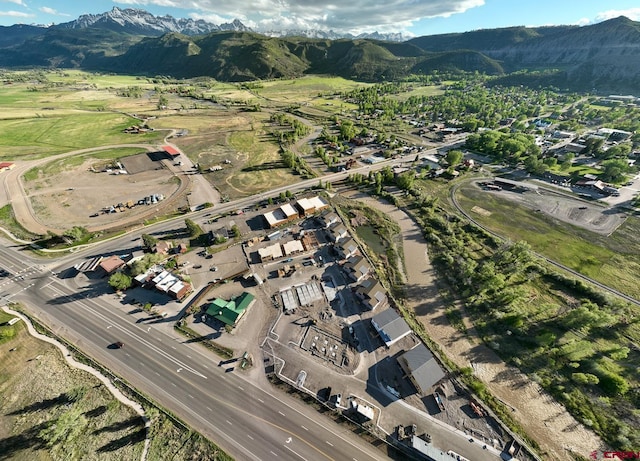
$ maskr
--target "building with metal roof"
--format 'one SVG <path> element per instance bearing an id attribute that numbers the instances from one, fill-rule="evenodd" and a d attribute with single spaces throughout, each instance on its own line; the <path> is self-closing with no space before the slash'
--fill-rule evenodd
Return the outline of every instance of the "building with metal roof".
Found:
<path id="1" fill-rule="evenodd" d="M 419 393 L 425 393 L 439 381 L 444 378 L 445 374 L 429 349 L 423 343 L 419 345 L 399 356 L 397 360 L 399 364 Z"/>
<path id="2" fill-rule="evenodd" d="M 409 326 L 399 315 L 394 309 L 387 309 L 382 311 L 371 318 L 372 325 L 386 345 L 388 347 L 411 333 L 411 330 Z"/>

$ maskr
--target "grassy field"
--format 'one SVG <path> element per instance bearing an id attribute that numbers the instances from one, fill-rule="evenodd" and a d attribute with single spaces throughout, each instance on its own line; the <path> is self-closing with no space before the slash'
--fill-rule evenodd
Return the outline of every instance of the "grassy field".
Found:
<path id="1" fill-rule="evenodd" d="M 436 96 L 444 94 L 443 86 L 417 86 L 413 89 L 409 91 L 401 93 L 397 95 L 393 95 L 392 98 L 397 100 L 404 101 L 408 99 L 413 96 L 419 97 L 426 96 Z"/>
<path id="2" fill-rule="evenodd" d="M 253 89 L 254 93 L 272 101 L 276 101 L 281 103 L 298 104 L 310 102 L 324 93 L 332 93 L 352 90 L 356 87 L 366 85 L 353 81 L 344 79 L 340 77 L 318 76 L 309 76 L 291 80 L 278 80 L 261 83 L 261 88 Z"/>
<path id="3" fill-rule="evenodd" d="M 85 372 L 68 366 L 58 349 L 29 335 L 23 322 L 8 327 L 5 323 L 12 317 L 0 310 L 0 458 L 19 461 L 132 460 L 140 459 L 146 433 L 143 421 L 132 409 L 118 402 L 96 378 Z M 215 460 L 224 461 L 232 459 L 211 442 L 153 407 L 146 406 L 147 416 L 151 419 L 149 460 Z"/>
<path id="4" fill-rule="evenodd" d="M 154 122 L 154 126 L 178 126 L 189 130 L 189 136 L 173 140 L 190 158 L 204 169 L 219 165 L 223 170 L 205 173 L 207 178 L 222 194 L 232 198 L 250 195 L 272 188 L 295 182 L 297 178 L 282 163 L 278 147 L 266 131 L 265 125 L 268 121 L 269 114 L 261 112 L 244 112 L 232 110 L 213 110 L 197 115 L 163 117 Z"/>
<path id="5" fill-rule="evenodd" d="M 133 136 L 122 133 L 123 129 L 138 122 L 137 120 L 122 114 L 97 112 L 95 113 L 80 113 L 64 116 L 38 117 L 29 119 L 9 120 L 0 120 L 0 132 L 4 133 L 0 140 L 0 148 L 3 152 L 3 157 L 8 160 L 30 159 L 75 150 L 106 145 L 132 143 L 149 143 L 161 139 L 162 134 L 157 132 L 150 133 Z"/>
<path id="6" fill-rule="evenodd" d="M 81 460 L 100 459 L 104 460 L 139 459 L 142 450 L 145 433 L 143 422 L 133 410 L 117 402 L 97 379 L 85 372 L 68 367 L 57 349 L 28 335 L 24 323 L 20 322 L 12 327 L 0 326 L 0 337 L 5 337 L 8 327 L 16 330 L 12 338 L 0 345 L 0 416 L 0 451 L 2 459 L 23 460 Z M 9 317 L 3 311 L 0 315 L 0 323 L 5 322 Z"/>
<path id="7" fill-rule="evenodd" d="M 637 282 L 637 275 L 640 271 L 640 220 L 636 217 L 631 217 L 610 237 L 603 236 L 569 224 L 563 223 L 495 195 L 487 194 L 472 186 L 459 188 L 458 199 L 460 204 L 467 212 L 477 205 L 491 212 L 490 217 L 474 213 L 474 218 L 488 228 L 513 241 L 525 240 L 537 251 L 546 256 L 618 290 L 640 299 L 640 287 Z"/>
<path id="8" fill-rule="evenodd" d="M 18 238 L 25 240 L 32 240 L 37 237 L 37 236 L 29 232 L 25 229 L 17 222 L 13 213 L 13 210 L 10 204 L 8 204 L 0 208 L 0 227 L 2 227 L 11 233 Z"/>

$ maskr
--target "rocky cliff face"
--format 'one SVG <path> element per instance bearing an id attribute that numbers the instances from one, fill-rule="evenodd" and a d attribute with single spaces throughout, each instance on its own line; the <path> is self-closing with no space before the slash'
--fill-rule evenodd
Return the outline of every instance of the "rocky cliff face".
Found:
<path id="1" fill-rule="evenodd" d="M 197 20 L 181 18 L 177 19 L 170 16 L 156 16 L 144 10 L 138 9 L 121 9 L 115 6 L 111 11 L 96 15 L 92 14 L 82 15 L 76 20 L 61 24 L 53 27 L 63 29 L 81 29 L 91 27 L 98 27 L 131 34 L 140 35 L 156 36 L 172 32 L 188 35 L 197 35 L 220 31 L 246 31 L 250 30 L 237 19 L 232 22 L 218 25 L 201 20 Z"/>

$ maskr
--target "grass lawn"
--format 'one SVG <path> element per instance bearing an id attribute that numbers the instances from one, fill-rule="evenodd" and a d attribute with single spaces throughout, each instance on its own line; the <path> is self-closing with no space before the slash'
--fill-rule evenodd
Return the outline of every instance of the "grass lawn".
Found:
<path id="1" fill-rule="evenodd" d="M 0 120 L 0 132 L 4 133 L 0 140 L 0 148 L 3 152 L 3 157 L 9 160 L 38 157 L 98 146 L 114 144 L 139 143 L 149 143 L 159 140 L 162 134 L 156 132 L 132 136 L 122 133 L 123 128 L 137 123 L 137 120 L 122 114 L 98 112 L 94 113 L 80 113 L 63 116 L 41 117 L 31 119 L 11 120 Z"/>

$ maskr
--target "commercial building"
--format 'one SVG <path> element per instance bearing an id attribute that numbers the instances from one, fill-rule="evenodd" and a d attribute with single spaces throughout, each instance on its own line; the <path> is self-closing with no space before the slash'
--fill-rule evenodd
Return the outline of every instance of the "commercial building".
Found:
<path id="1" fill-rule="evenodd" d="M 251 294 L 247 292 L 243 292 L 242 294 L 228 301 L 220 298 L 217 298 L 211 303 L 206 311 L 206 315 L 216 319 L 232 327 L 236 326 L 249 308 L 255 301 L 255 297 Z"/>

